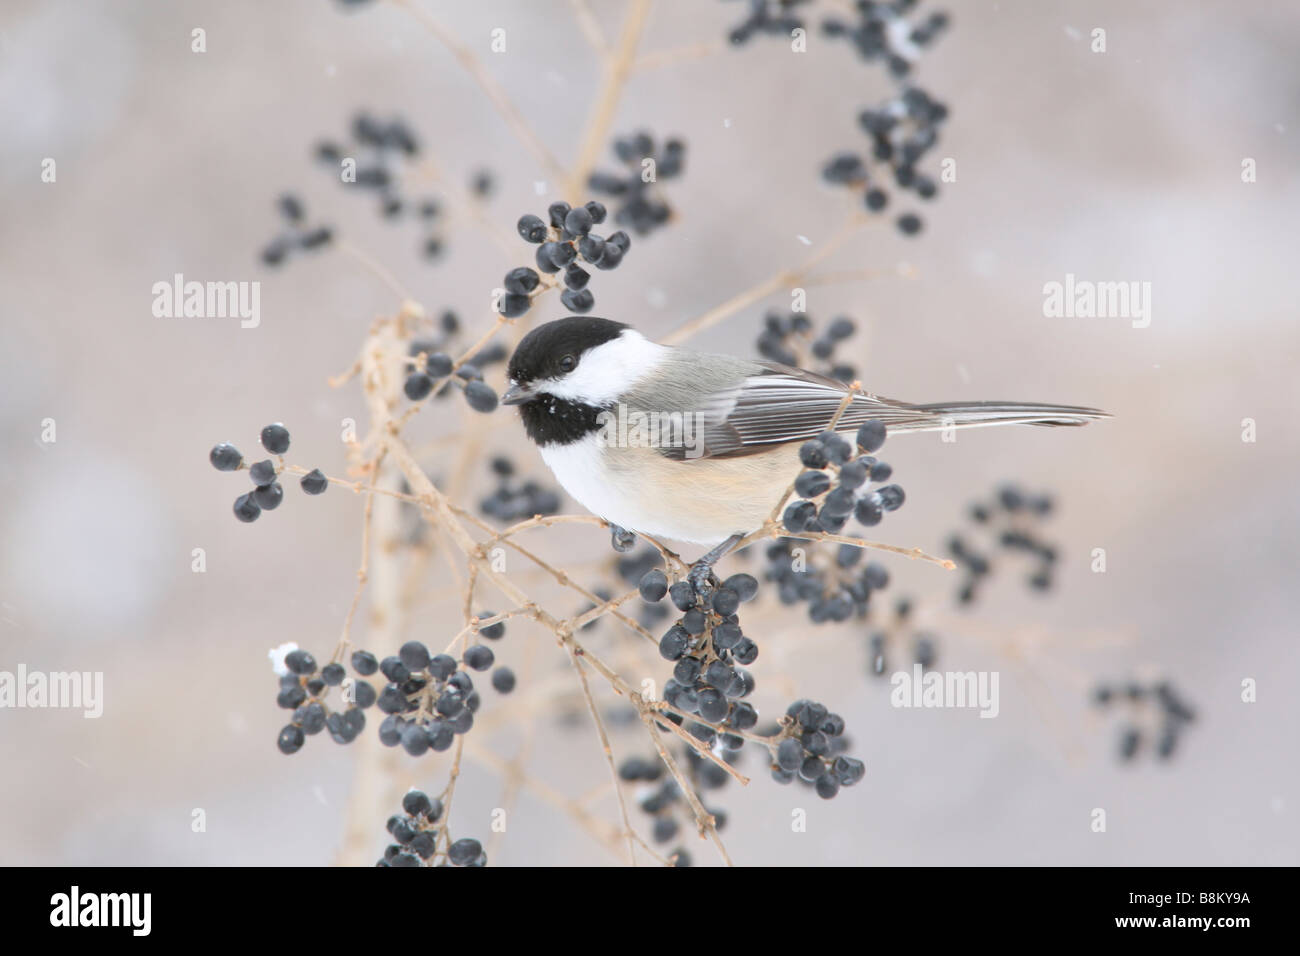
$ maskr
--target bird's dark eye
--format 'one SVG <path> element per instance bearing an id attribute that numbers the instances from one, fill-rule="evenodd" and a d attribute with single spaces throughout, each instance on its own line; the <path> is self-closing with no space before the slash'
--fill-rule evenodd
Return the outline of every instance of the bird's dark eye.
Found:
<path id="1" fill-rule="evenodd" d="M 571 354 L 565 354 L 559 361 L 559 366 L 562 371 L 566 373 L 573 371 L 578 363 L 576 357 Z"/>

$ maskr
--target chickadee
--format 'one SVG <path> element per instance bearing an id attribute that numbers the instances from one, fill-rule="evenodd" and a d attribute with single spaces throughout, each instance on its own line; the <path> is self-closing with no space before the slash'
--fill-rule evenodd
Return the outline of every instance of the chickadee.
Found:
<path id="1" fill-rule="evenodd" d="M 800 470 L 796 448 L 826 430 L 850 389 L 842 382 L 794 367 L 693 351 L 654 343 L 624 323 L 596 317 L 569 317 L 541 325 L 523 337 L 508 364 L 509 385 L 501 403 L 519 406 L 526 432 L 566 492 L 591 512 L 627 530 L 689 543 L 713 545 L 759 528 Z M 867 420 L 880 420 L 891 434 L 1004 424 L 1081 425 L 1109 414 L 1090 408 L 1011 402 L 965 402 L 916 405 L 861 393 L 852 399 L 835 426 L 835 431 L 854 431 Z"/>

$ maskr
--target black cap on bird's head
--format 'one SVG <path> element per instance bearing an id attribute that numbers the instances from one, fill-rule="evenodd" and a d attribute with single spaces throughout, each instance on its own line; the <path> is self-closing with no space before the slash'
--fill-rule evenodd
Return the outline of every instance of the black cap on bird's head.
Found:
<path id="1" fill-rule="evenodd" d="M 619 337 L 628 325 L 608 319 L 586 316 L 573 316 L 545 323 L 530 331 L 519 343 L 508 364 L 509 387 L 501 399 L 502 404 L 517 405 L 530 401 L 539 394 L 538 384 L 559 379 L 576 369 L 586 351 Z"/>

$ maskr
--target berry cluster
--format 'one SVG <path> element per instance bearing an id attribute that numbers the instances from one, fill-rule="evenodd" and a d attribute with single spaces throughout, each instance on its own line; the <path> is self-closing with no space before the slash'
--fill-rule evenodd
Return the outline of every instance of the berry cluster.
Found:
<path id="1" fill-rule="evenodd" d="M 745 20 L 729 31 L 728 38 L 731 43 L 738 46 L 746 43 L 755 35 L 759 33 L 789 37 L 792 30 L 804 27 L 804 21 L 790 11 L 795 8 L 809 2 L 809 0 L 747 0 L 750 8 L 749 13 Z"/>
<path id="2" fill-rule="evenodd" d="M 254 521 L 265 511 L 275 510 L 283 499 L 283 487 L 278 479 L 284 470 L 283 455 L 289 448 L 289 433 L 283 424 L 275 423 L 262 428 L 260 437 L 263 448 L 280 459 L 278 465 L 269 458 L 246 466 L 241 452 L 232 444 L 223 442 L 216 445 L 210 451 L 210 462 L 218 471 L 234 471 L 247 468 L 254 487 L 253 491 L 239 496 L 233 506 L 234 513 L 239 520 L 246 523 Z M 328 488 L 328 479 L 318 468 L 301 477 L 300 484 L 303 491 L 310 495 L 319 495 Z"/>
<path id="3" fill-rule="evenodd" d="M 427 647 L 419 641 L 410 641 L 401 646 L 398 655 L 387 657 L 376 665 L 388 682 L 378 695 L 377 707 L 387 715 L 379 726 L 379 739 L 386 747 L 401 746 L 412 756 L 419 756 L 430 750 L 441 752 L 451 748 L 455 737 L 470 730 L 482 701 L 468 670 L 485 671 L 493 666 L 496 656 L 486 645 L 475 644 L 468 647 L 459 661 L 448 654 L 431 655 Z M 503 694 L 514 689 L 516 676 L 507 668 L 497 668 L 492 677 L 493 687 Z M 494 640 L 504 635 L 504 623 L 498 622 L 478 630 L 481 635 Z"/>
<path id="4" fill-rule="evenodd" d="M 756 597 L 759 582 L 750 574 L 735 574 L 714 587 L 715 577 L 704 587 L 698 587 L 688 577 L 670 586 L 663 571 L 655 569 L 645 573 L 638 585 L 643 601 L 658 602 L 667 596 L 682 615 L 661 638 L 658 651 L 665 660 L 675 662 L 673 677 L 664 684 L 663 699 L 682 713 L 698 715 L 705 723 L 691 721 L 684 728 L 705 746 L 712 747 L 718 740 L 718 734 L 710 724 L 745 732 L 757 724 L 758 714 L 752 705 L 742 699 L 751 694 L 756 683 L 745 667 L 758 658 L 758 646 L 743 633 L 737 614 L 740 604 Z M 720 742 L 728 749 L 739 750 L 744 738 L 724 731 Z"/>
<path id="5" fill-rule="evenodd" d="M 940 130 L 949 109 L 918 87 L 905 82 L 924 48 L 948 26 L 948 15 L 938 11 L 916 25 L 906 18 L 915 6 L 914 0 L 858 0 L 853 22 L 828 17 L 822 24 L 824 36 L 846 38 L 865 62 L 886 61 L 890 75 L 901 84 L 898 93 L 875 108 L 863 110 L 857 120 L 871 140 L 871 149 L 865 157 L 854 151 L 839 152 L 823 164 L 822 178 L 829 183 L 863 190 L 864 203 L 869 212 L 882 212 L 890 203 L 891 184 L 901 190 L 911 191 L 922 200 L 933 199 L 939 190 L 935 179 L 917 171 L 918 162 L 937 144 Z M 914 212 L 905 212 L 896 218 L 896 227 L 905 235 L 915 235 L 922 229 L 922 221 Z"/>
<path id="6" fill-rule="evenodd" d="M 829 17 L 822 21 L 823 35 L 833 38 L 845 38 L 851 43 L 862 60 L 869 62 L 884 60 L 891 76 L 901 80 L 909 75 L 913 66 L 926 47 L 947 29 L 950 21 L 949 15 L 942 11 L 933 12 L 922 21 L 912 23 L 907 19 L 918 4 L 917 0 L 855 0 L 855 20 L 847 22 L 836 17 Z"/>
<path id="7" fill-rule="evenodd" d="M 938 186 L 933 178 L 917 171 L 917 163 L 937 144 L 939 129 L 947 115 L 947 107 L 931 98 L 919 88 L 910 87 L 878 108 L 865 110 L 859 116 L 859 123 L 872 141 L 871 155 L 865 157 L 849 152 L 838 153 L 827 161 L 822 171 L 823 179 L 831 184 L 864 189 L 864 204 L 870 212 L 882 212 L 890 203 L 888 174 L 896 188 L 912 192 L 925 201 L 937 196 Z M 921 230 L 921 219 L 910 211 L 899 216 L 895 224 L 904 235 L 914 235 Z"/>
<path id="8" fill-rule="evenodd" d="M 467 867 L 481 867 L 487 864 L 486 855 L 478 839 L 464 838 L 451 843 L 440 852 L 439 847 L 446 839 L 443 817 L 444 807 L 440 799 L 431 799 L 421 791 L 411 790 L 404 797 L 402 803 L 403 813 L 390 817 L 386 827 L 395 842 L 387 847 L 383 857 L 376 865 L 383 867 L 411 867 L 449 865 Z"/>
<path id="9" fill-rule="evenodd" d="M 971 507 L 969 514 L 971 521 L 986 531 L 994 546 L 1006 552 L 1026 555 L 1034 561 L 1034 568 L 1027 580 L 1032 589 L 1044 591 L 1050 588 L 1057 557 L 1056 549 L 1036 537 L 1034 525 L 1049 516 L 1054 506 L 1050 495 L 1027 493 L 1013 485 L 1008 484 L 999 489 L 991 503 L 977 503 Z M 948 543 L 949 553 L 965 572 L 965 579 L 959 588 L 957 599 L 963 605 L 973 603 L 980 586 L 993 571 L 993 562 L 985 553 L 975 550 L 961 534 L 953 534 Z"/>
<path id="10" fill-rule="evenodd" d="M 337 744 L 349 744 L 359 736 L 365 725 L 364 710 L 376 702 L 376 693 L 372 685 L 365 681 L 347 679 L 343 664 L 333 661 L 318 669 L 314 657 L 305 650 L 294 648 L 284 655 L 282 663 L 276 663 L 280 679 L 277 705 L 293 712 L 292 720 L 279 732 L 278 749 L 286 755 L 296 753 L 303 745 L 306 737 L 327 729 Z M 341 687 L 346 707 L 342 710 L 331 710 L 326 699 L 331 687 Z M 353 656 L 353 669 L 359 674 L 366 674 L 364 667 L 357 667 L 357 655 Z"/>
<path id="11" fill-rule="evenodd" d="M 810 564 L 801 539 L 781 538 L 769 545 L 766 554 L 768 563 L 764 578 L 777 584 L 779 601 L 788 606 L 806 601 L 810 620 L 814 623 L 840 623 L 855 617 L 860 618 L 867 614 L 873 593 L 888 587 L 889 575 L 884 566 L 877 562 L 863 562 L 863 549 L 847 544 L 839 546 L 832 564 L 825 566 L 818 563 Z"/>
<path id="12" fill-rule="evenodd" d="M 507 356 L 506 348 L 498 343 L 488 345 L 475 354 L 472 362 L 466 362 L 457 367 L 449 351 L 449 345 L 457 336 L 461 328 L 459 319 L 454 312 L 445 311 L 442 316 L 436 333 L 412 340 L 408 349 L 411 370 L 404 381 L 403 390 L 407 398 L 417 403 L 433 395 L 440 399 L 458 387 L 471 409 L 488 414 L 496 409 L 499 401 L 496 391 L 483 380 L 482 367 L 504 361 Z"/>
<path id="13" fill-rule="evenodd" d="M 286 223 L 285 229 L 261 251 L 261 260 L 268 266 L 279 266 L 294 249 L 313 250 L 327 245 L 333 239 L 333 231 L 328 225 L 310 228 L 305 225 L 305 213 L 302 201 L 291 194 L 283 194 L 277 202 L 277 208 Z"/>
<path id="14" fill-rule="evenodd" d="M 491 471 L 497 482 L 496 488 L 480 502 L 479 507 L 483 514 L 505 523 L 511 523 L 541 515 L 556 514 L 560 508 L 560 497 L 555 491 L 543 487 L 533 480 L 515 482 L 516 472 L 514 463 L 508 457 L 496 456 L 490 462 Z"/>
<path id="15" fill-rule="evenodd" d="M 854 382 L 857 370 L 853 365 L 835 361 L 835 349 L 856 332 L 856 324 L 853 319 L 842 316 L 836 318 L 827 325 L 820 335 L 814 335 L 814 322 L 804 313 L 790 313 L 786 315 L 773 311 L 764 316 L 763 329 L 756 342 L 756 348 L 762 356 L 774 362 L 813 370 L 846 383 Z"/>
<path id="16" fill-rule="evenodd" d="M 892 474 L 892 467 L 871 455 L 885 443 L 886 427 L 878 419 L 863 423 L 857 433 L 857 458 L 853 446 L 839 434 L 829 431 L 803 444 L 798 452 L 805 469 L 795 480 L 794 490 L 799 499 L 786 507 L 782 521 L 790 532 L 815 532 L 840 533 L 851 516 L 867 528 L 878 525 L 886 512 L 897 510 L 904 502 L 904 491 L 896 484 L 883 485 L 873 490 L 869 484 L 887 481 Z"/>
<path id="17" fill-rule="evenodd" d="M 933 669 L 937 658 L 937 638 L 931 632 L 915 628 L 912 599 L 903 597 L 896 600 L 892 618 L 888 623 L 873 630 L 869 637 L 869 672 L 877 677 L 885 675 L 890 665 L 886 655 L 892 649 L 910 648 L 911 658 L 925 670 Z"/>
<path id="18" fill-rule="evenodd" d="M 786 784 L 797 780 L 814 787 L 818 795 L 825 799 L 834 798 L 842 787 L 852 786 L 861 780 L 865 773 L 865 765 L 859 760 L 843 755 L 849 741 L 843 736 L 845 727 L 843 718 L 831 712 L 822 704 L 807 700 L 799 700 L 790 705 L 782 722 L 782 732 L 775 748 L 772 776 L 778 783 Z"/>
<path id="19" fill-rule="evenodd" d="M 329 140 L 318 143 L 315 152 L 317 158 L 337 170 L 347 160 L 355 162 L 354 175 L 339 178 L 347 186 L 356 186 L 376 194 L 380 215 L 389 220 L 397 220 L 409 209 L 414 210 L 422 232 L 421 251 L 426 258 L 437 259 L 445 249 L 445 241 L 437 227 L 442 215 L 442 206 L 436 198 L 428 195 L 412 199 L 403 194 L 401 182 L 406 166 L 417 159 L 421 151 L 420 143 L 407 123 L 400 119 L 382 120 L 365 111 L 354 117 L 349 132 L 351 138 L 343 143 Z M 487 170 L 478 170 L 471 179 L 470 192 L 475 199 L 484 200 L 493 190 L 493 176 Z"/>
<path id="20" fill-rule="evenodd" d="M 537 268 L 551 276 L 563 272 L 562 281 L 566 288 L 561 297 L 564 306 L 576 315 L 590 312 L 596 302 L 589 287 L 590 273 L 578 263 L 585 263 L 599 270 L 612 270 L 618 266 L 630 247 L 630 237 L 621 230 L 604 237 L 592 232 L 593 227 L 604 222 L 607 215 L 606 206 L 594 200 L 576 208 L 563 201 L 552 204 L 548 209 L 549 225 L 536 215 L 528 214 L 518 219 L 517 230 L 522 238 L 539 246 L 534 256 Z M 504 291 L 497 310 L 510 319 L 520 316 L 528 311 L 536 295 L 557 283 L 553 280 L 543 283 L 538 272 L 531 267 L 519 267 L 508 272 L 503 281 Z"/>
<path id="21" fill-rule="evenodd" d="M 618 204 L 613 217 L 616 223 L 644 236 L 671 221 L 674 212 L 655 188 L 658 181 L 672 179 L 681 175 L 684 166 L 685 143 L 677 138 L 669 138 L 662 145 L 662 150 L 657 152 L 654 138 L 644 131 L 631 136 L 615 139 L 612 151 L 625 168 L 619 173 L 596 171 L 589 177 L 588 185 L 593 191 L 609 197 Z"/>
<path id="22" fill-rule="evenodd" d="M 1141 749 L 1145 733 L 1156 738 L 1155 753 L 1160 760 L 1169 759 L 1175 751 L 1180 734 L 1195 718 L 1195 713 L 1182 699 L 1169 683 L 1163 681 L 1149 685 L 1133 682 L 1121 685 L 1100 685 L 1093 691 L 1093 702 L 1103 708 L 1127 704 L 1130 710 L 1130 718 L 1121 731 L 1119 743 L 1119 756 L 1122 762 L 1130 762 Z"/>

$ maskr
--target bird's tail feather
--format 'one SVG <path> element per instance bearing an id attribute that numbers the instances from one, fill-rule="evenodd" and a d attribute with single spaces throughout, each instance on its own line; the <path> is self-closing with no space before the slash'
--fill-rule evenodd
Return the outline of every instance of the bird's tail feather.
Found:
<path id="1" fill-rule="evenodd" d="M 899 406 L 895 413 L 885 417 L 888 430 L 892 432 L 914 432 L 943 430 L 950 427 L 963 428 L 1013 424 L 1026 424 L 1050 426 L 1076 426 L 1111 417 L 1109 413 L 1092 408 L 1036 403 L 989 401 L 920 404 Z"/>

